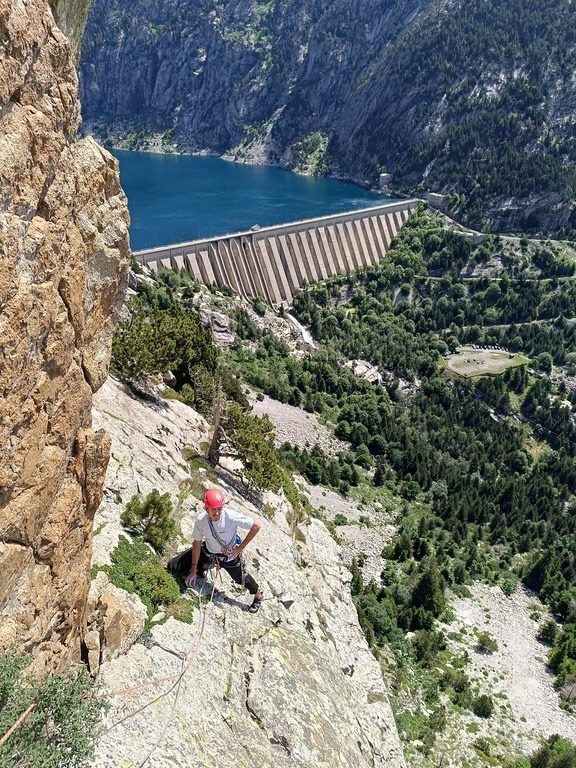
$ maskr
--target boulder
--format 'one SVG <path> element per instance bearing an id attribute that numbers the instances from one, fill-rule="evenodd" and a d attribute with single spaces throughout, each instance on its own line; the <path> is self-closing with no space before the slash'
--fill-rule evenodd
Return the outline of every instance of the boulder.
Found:
<path id="1" fill-rule="evenodd" d="M 109 583 L 104 589 L 99 601 L 103 622 L 103 648 L 102 657 L 103 661 L 108 661 L 126 653 L 137 640 L 143 632 L 147 617 L 147 609 L 138 596 L 127 592 Z"/>

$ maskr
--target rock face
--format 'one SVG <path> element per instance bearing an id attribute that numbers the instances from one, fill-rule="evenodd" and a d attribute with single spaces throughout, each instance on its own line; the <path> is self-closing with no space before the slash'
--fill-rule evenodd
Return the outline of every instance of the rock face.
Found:
<path id="1" fill-rule="evenodd" d="M 256 0 L 136 1 L 128 5 L 120 0 L 95 0 L 83 48 L 81 72 L 82 99 L 88 123 L 97 135 L 119 138 L 130 134 L 130 146 L 144 145 L 155 132 L 157 146 L 231 153 L 236 158 L 278 163 L 291 168 L 333 173 L 377 184 L 381 170 L 389 171 L 391 188 L 420 193 L 430 190 L 445 195 L 445 207 L 478 228 L 538 230 L 576 224 L 576 147 L 574 141 L 576 98 L 573 8 L 570 1 L 487 0 L 481 4 L 444 0 L 277 0 L 265 3 Z"/>
<path id="2" fill-rule="evenodd" d="M 126 653 L 137 640 L 144 630 L 147 614 L 147 609 L 138 596 L 115 586 L 104 572 L 100 571 L 91 583 L 88 598 L 88 628 L 84 640 L 88 653 L 88 663 L 91 674 L 95 675 L 98 671 L 101 660 L 108 661 Z"/>
<path id="3" fill-rule="evenodd" d="M 247 613 L 250 598 L 224 574 L 217 579 L 214 597 L 203 610 L 196 609 L 192 626 L 172 619 L 153 628 L 145 643 L 136 643 L 125 656 L 102 661 L 99 680 L 113 702 L 94 763 L 99 768 L 140 764 L 149 753 L 151 768 L 268 768 L 404 768 L 405 763 L 378 662 L 372 656 L 358 622 L 349 587 L 350 573 L 343 567 L 337 546 L 321 522 L 313 519 L 293 530 L 287 520 L 291 511 L 284 499 L 269 493 L 264 500 L 274 512 L 273 520 L 263 520 L 263 529 L 246 550 L 247 566 L 262 588 L 266 599 L 258 615 Z M 169 476 L 154 471 L 159 462 L 179 464 L 173 448 L 184 443 L 198 451 L 205 435 L 192 410 L 177 402 L 167 402 L 142 434 L 143 413 L 151 408 L 149 403 L 138 404 L 111 381 L 98 399 L 98 419 L 113 435 L 112 455 L 125 458 L 111 466 L 106 483 L 106 500 L 125 492 L 136 480 L 149 482 L 177 496 L 180 473 L 169 486 Z M 234 491 L 225 472 L 218 478 L 232 505 L 253 517 L 258 511 Z M 197 509 L 190 499 L 179 510 L 183 534 L 189 539 Z M 106 502 L 95 523 L 115 527 L 122 507 Z M 160 419 L 169 426 L 170 436 L 158 443 Z M 202 591 L 208 597 L 213 586 L 208 578 Z M 130 450 L 136 432 L 141 431 L 136 450 Z"/>
<path id="4" fill-rule="evenodd" d="M 116 547 L 121 532 L 120 515 L 133 495 L 146 495 L 154 488 L 173 497 L 177 513 L 196 509 L 195 500 L 190 493 L 190 471 L 182 452 L 187 447 L 208 446 L 210 438 L 210 427 L 202 416 L 178 401 L 157 403 L 132 397 L 119 382 L 110 377 L 94 398 L 94 424 L 107 432 L 112 437 L 112 449 L 106 477 L 103 499 L 94 521 L 93 561 L 94 565 L 110 565 L 110 552 Z M 198 470 L 198 482 L 202 482 L 203 474 Z M 191 529 L 183 532 L 191 534 Z"/>
<path id="5" fill-rule="evenodd" d="M 128 256 L 126 199 L 119 186 L 117 162 L 91 139 L 76 140 L 80 117 L 73 47 L 58 26 L 46 0 L 22 3 L 0 0 L 0 186 L 3 201 L 0 210 L 0 628 L 0 651 L 16 648 L 36 653 L 38 665 L 60 666 L 79 655 L 89 577 L 92 518 L 100 502 L 109 451 L 109 438 L 91 428 L 92 395 L 106 379 L 114 317 L 124 295 Z M 79 2 L 59 2 L 56 8 L 79 40 L 87 5 Z"/>

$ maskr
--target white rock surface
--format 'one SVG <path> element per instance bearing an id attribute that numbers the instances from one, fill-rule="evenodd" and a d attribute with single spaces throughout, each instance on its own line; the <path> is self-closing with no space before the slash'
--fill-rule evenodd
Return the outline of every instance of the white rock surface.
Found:
<path id="1" fill-rule="evenodd" d="M 457 619 L 445 629 L 450 634 L 452 648 L 460 652 L 467 650 L 470 660 L 466 672 L 479 686 L 479 690 L 492 695 L 497 710 L 487 721 L 470 714 L 451 723 L 442 738 L 448 766 L 460 766 L 464 757 L 474 754 L 468 723 L 474 723 L 478 737 L 492 738 L 497 746 L 495 752 L 510 754 L 529 754 L 549 735 L 558 734 L 576 743 L 576 717 L 561 709 L 552 674 L 546 668 L 547 647 L 537 640 L 538 626 L 547 617 L 545 608 L 534 595 L 521 588 L 508 598 L 499 588 L 475 583 L 468 598 L 454 598 L 452 605 Z M 498 650 L 491 654 L 479 652 L 477 646 L 477 633 L 486 632 L 497 641 Z M 535 621 L 531 616 L 538 607 L 542 617 Z M 455 640 L 458 629 L 463 639 Z"/>
<path id="2" fill-rule="evenodd" d="M 168 492 L 176 506 L 179 488 L 189 479 L 189 470 L 181 451 L 187 447 L 197 450 L 208 441 L 210 432 L 209 425 L 200 415 L 179 401 L 169 400 L 156 403 L 135 398 L 116 380 L 110 377 L 94 397 L 93 418 L 95 428 L 104 428 L 112 438 L 111 456 L 107 471 L 103 501 L 95 517 L 92 562 L 97 565 L 110 564 L 110 554 L 115 547 L 121 530 L 119 517 L 129 499 L 136 494 L 145 495 L 155 487 L 162 493 Z M 189 498 L 182 502 L 183 508 L 195 508 L 195 499 Z"/>
<path id="3" fill-rule="evenodd" d="M 363 558 L 364 562 L 362 571 L 365 583 L 372 581 L 379 583 L 384 564 L 381 551 L 392 539 L 396 530 L 396 511 L 383 509 L 381 505 L 364 505 L 352 498 L 345 498 L 330 489 L 309 484 L 303 477 L 297 477 L 298 486 L 307 494 L 313 507 L 324 515 L 328 520 L 333 521 L 338 513 L 348 518 L 349 524 L 337 526 L 337 534 L 341 541 L 341 554 L 345 564 L 350 565 L 353 559 Z M 369 521 L 369 526 L 362 524 L 360 520 L 361 516 Z"/>
<path id="4" fill-rule="evenodd" d="M 327 427 L 320 422 L 317 415 L 313 413 L 308 413 L 300 408 L 275 400 L 265 395 L 262 399 L 258 399 L 252 392 L 249 398 L 255 414 L 259 416 L 267 415 L 276 428 L 276 444 L 279 446 L 286 442 L 297 446 L 302 449 L 306 448 L 310 449 L 317 445 L 328 455 L 335 455 L 341 451 L 349 449 L 349 445 L 333 436 Z"/>
<path id="5" fill-rule="evenodd" d="M 342 565 L 338 548 L 323 525 L 317 519 L 299 526 L 297 546 L 288 522 L 289 507 L 282 498 L 269 494 L 264 500 L 276 510 L 273 521 L 264 520 L 263 530 L 246 551 L 248 568 L 264 590 L 266 599 L 258 615 L 246 611 L 251 599 L 223 573 L 212 602 L 195 612 L 196 624 L 186 625 L 172 619 L 153 629 L 150 647 L 137 642 L 126 655 L 101 664 L 100 682 L 111 696 L 112 708 L 106 718 L 107 733 L 100 741 L 94 763 L 95 768 L 137 767 L 149 755 L 150 768 L 285 768 L 296 766 L 311 768 L 403 768 L 405 763 L 378 663 L 370 652 L 358 624 L 349 589 L 350 574 Z M 127 488 L 123 502 L 128 499 L 136 481 L 143 486 L 152 440 L 136 437 L 127 417 L 127 408 L 135 409 L 138 424 L 144 424 L 139 405 L 124 403 L 127 396 L 114 384 L 114 412 L 110 404 L 104 409 L 112 422 L 121 425 L 113 436 L 113 454 L 126 457 L 113 468 L 114 487 Z M 173 447 L 202 437 L 202 422 L 193 423 L 193 411 L 169 423 Z M 253 516 L 258 511 L 226 485 L 232 503 Z M 183 510 L 183 527 L 190 531 L 195 508 L 191 505 Z M 106 509 L 110 527 L 122 509 L 121 504 L 112 504 Z M 157 439 L 160 424 L 142 431 Z M 136 441 L 137 450 L 132 453 L 123 441 Z M 170 477 L 158 474 L 169 486 Z"/>
<path id="6" fill-rule="evenodd" d="M 100 744 L 95 766 L 137 765 L 154 745 L 165 724 L 169 729 L 149 760 L 152 768 L 202 766 L 253 768 L 260 766 L 317 766 L 350 768 L 404 766 L 402 753 L 378 664 L 368 649 L 358 624 L 347 586 L 349 574 L 340 564 L 336 546 L 322 524 L 315 520 L 302 527 L 304 569 L 297 568 L 292 553 L 293 541 L 281 511 L 248 549 L 247 565 L 269 598 L 255 617 L 247 612 L 248 596 L 239 595 L 227 577 L 217 581 L 218 594 L 205 610 L 202 633 L 202 614 L 198 610 L 196 627 L 171 620 L 152 631 L 153 639 L 163 647 L 135 645 L 128 654 L 101 666 L 101 681 L 110 692 L 135 688 L 135 692 L 113 696 L 114 705 L 106 720 L 109 727 L 171 687 L 177 678 L 155 682 L 179 673 L 183 663 L 175 654 L 185 655 L 184 673 L 173 715 L 171 709 L 177 690 L 110 731 Z"/>

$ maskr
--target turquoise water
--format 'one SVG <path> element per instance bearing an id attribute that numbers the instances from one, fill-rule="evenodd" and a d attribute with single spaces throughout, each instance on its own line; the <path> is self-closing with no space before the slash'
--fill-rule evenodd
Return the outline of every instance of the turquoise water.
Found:
<path id="1" fill-rule="evenodd" d="M 182 155 L 169 155 L 113 150 L 119 160 L 122 185 L 127 195 L 131 218 L 131 247 L 136 250 L 245 230 L 256 224 L 261 226 L 281 223 L 385 203 L 391 199 L 352 184 L 330 179 L 305 177 L 270 166 L 255 166 L 232 163 L 219 158 Z"/>

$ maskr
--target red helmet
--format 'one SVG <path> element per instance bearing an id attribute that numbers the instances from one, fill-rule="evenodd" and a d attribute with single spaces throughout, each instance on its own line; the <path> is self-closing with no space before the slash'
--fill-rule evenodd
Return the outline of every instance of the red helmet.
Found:
<path id="1" fill-rule="evenodd" d="M 224 494 L 220 489 L 216 488 L 211 488 L 206 491 L 203 498 L 204 506 L 215 509 L 220 509 L 224 506 L 225 502 L 225 498 Z"/>

